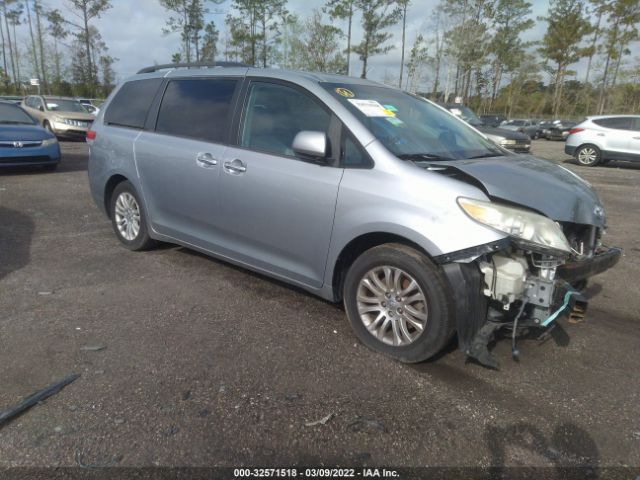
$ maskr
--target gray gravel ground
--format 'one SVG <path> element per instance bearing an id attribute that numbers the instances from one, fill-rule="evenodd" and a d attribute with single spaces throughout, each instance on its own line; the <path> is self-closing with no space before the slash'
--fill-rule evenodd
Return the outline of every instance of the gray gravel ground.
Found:
<path id="1" fill-rule="evenodd" d="M 606 242 L 625 248 L 625 256 L 615 269 L 593 279 L 587 292 L 592 298 L 586 323 L 571 326 L 563 319 L 553 339 L 542 344 L 534 340 L 521 341 L 522 362 L 511 361 L 509 341 L 499 342 L 494 349 L 503 367 L 498 373 L 468 363 L 454 345 L 436 360 L 415 366 L 402 365 L 358 344 L 340 308 L 285 285 L 178 247 L 167 246 L 147 253 L 131 253 L 120 246 L 107 219 L 94 206 L 88 194 L 86 144 L 63 143 L 64 158 L 58 172 L 10 171 L 0 178 L 0 410 L 74 370 L 83 376 L 63 391 L 0 429 L 0 466 L 143 465 L 197 466 L 255 464 L 284 466 L 294 464 L 441 465 L 640 466 L 640 329 L 640 242 L 640 166 L 618 163 L 591 169 L 576 167 L 562 151 L 562 142 L 534 141 L 533 152 L 577 171 L 598 188 L 607 209 L 610 227 Z M 333 413 L 325 425 L 304 426 Z"/>

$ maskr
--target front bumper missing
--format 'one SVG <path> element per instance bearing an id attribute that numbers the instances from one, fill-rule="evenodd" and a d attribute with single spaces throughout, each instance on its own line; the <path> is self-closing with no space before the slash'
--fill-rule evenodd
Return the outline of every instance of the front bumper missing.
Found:
<path id="1" fill-rule="evenodd" d="M 498 368 L 498 363 L 488 349 L 488 345 L 494 338 L 497 331 L 503 327 L 524 327 L 550 328 L 555 321 L 566 313 L 570 323 L 582 322 L 587 308 L 587 299 L 570 285 L 594 275 L 601 273 L 614 266 L 619 260 L 623 251 L 616 247 L 601 247 L 594 256 L 580 261 L 564 264 L 557 268 L 554 289 L 553 302 L 547 302 L 548 308 L 541 308 L 532 302 L 519 322 L 501 316 L 500 312 L 491 307 L 488 298 L 483 294 L 484 278 L 475 262 L 461 263 L 457 262 L 443 263 L 442 268 L 448 279 L 452 295 L 455 300 L 455 313 L 459 347 L 469 357 L 490 368 Z M 448 258 L 469 257 L 469 252 L 465 251 L 464 255 L 448 254 Z M 485 250 L 496 250 L 495 244 Z M 446 258 L 439 258 L 441 263 Z"/>

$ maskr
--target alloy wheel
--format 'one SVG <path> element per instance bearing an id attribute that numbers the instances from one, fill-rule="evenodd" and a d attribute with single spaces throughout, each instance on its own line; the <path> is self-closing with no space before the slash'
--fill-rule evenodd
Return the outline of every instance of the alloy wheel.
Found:
<path id="1" fill-rule="evenodd" d="M 428 319 L 428 313 L 427 300 L 421 287 L 413 277 L 400 268 L 385 265 L 373 269 L 366 273 L 359 283 L 357 293 L 357 308 L 361 320 L 371 335 L 386 344 L 396 346 L 405 346 L 414 342 L 424 330 Z"/>
<path id="2" fill-rule="evenodd" d="M 140 232 L 140 219 L 141 217 L 140 208 L 134 196 L 127 191 L 120 193 L 115 203 L 115 220 L 118 231 L 123 238 L 128 241 L 134 241 Z"/>
<path id="3" fill-rule="evenodd" d="M 578 153 L 578 160 L 580 164 L 586 165 L 590 165 L 596 162 L 598 155 L 597 151 L 591 147 L 583 147 Z"/>

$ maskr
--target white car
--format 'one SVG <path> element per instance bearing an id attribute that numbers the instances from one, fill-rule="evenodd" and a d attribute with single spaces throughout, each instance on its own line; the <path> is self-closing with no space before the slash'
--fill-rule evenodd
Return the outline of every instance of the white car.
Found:
<path id="1" fill-rule="evenodd" d="M 571 129 L 565 145 L 565 152 L 575 157 L 579 164 L 585 166 L 593 166 L 613 160 L 640 161 L 640 115 L 607 115 L 605 116 L 593 116 Z"/>

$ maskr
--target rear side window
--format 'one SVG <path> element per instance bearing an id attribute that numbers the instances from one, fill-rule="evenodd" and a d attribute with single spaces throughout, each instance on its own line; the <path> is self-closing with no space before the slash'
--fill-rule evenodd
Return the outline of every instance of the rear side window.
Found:
<path id="1" fill-rule="evenodd" d="M 104 118 L 105 124 L 139 129 L 143 129 L 149 109 L 157 91 L 163 80 L 160 78 L 140 80 L 131 81 L 123 85 L 109 105 Z"/>
<path id="2" fill-rule="evenodd" d="M 632 130 L 633 118 L 629 117 L 613 117 L 611 118 L 597 119 L 593 120 L 593 123 L 606 128 L 626 130 Z"/>
<path id="3" fill-rule="evenodd" d="M 191 138 L 216 143 L 222 143 L 226 142 L 230 120 L 232 99 L 237 83 L 236 79 L 188 79 L 174 80 L 169 83 L 165 92 L 160 109 L 156 126 L 156 132 L 177 136 Z"/>

